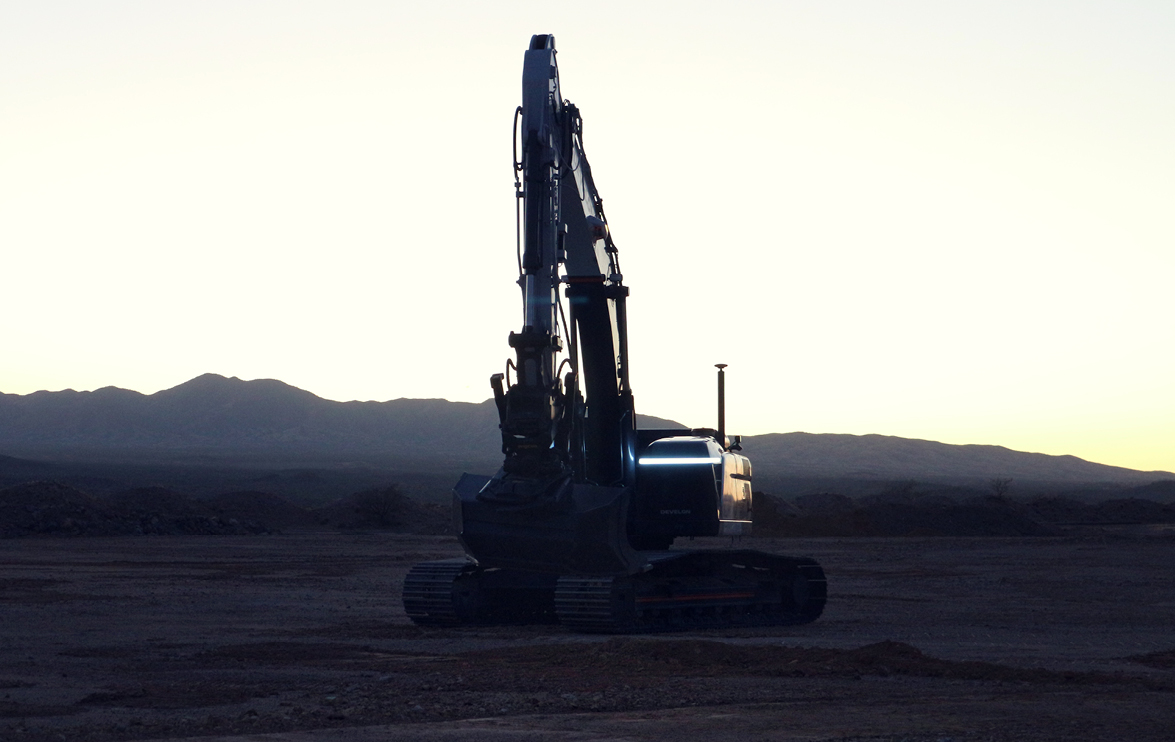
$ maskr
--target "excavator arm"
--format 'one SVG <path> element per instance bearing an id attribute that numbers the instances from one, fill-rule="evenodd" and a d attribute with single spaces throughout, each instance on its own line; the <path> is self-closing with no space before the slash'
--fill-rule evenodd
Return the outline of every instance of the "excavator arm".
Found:
<path id="1" fill-rule="evenodd" d="M 521 274 L 525 315 L 522 331 L 510 334 L 510 345 L 515 349 L 517 378 L 503 389 L 503 376 L 492 379 L 500 416 L 506 472 L 523 477 L 549 477 L 569 473 L 579 482 L 630 486 L 635 480 L 635 430 L 632 397 L 628 376 L 625 299 L 629 290 L 623 285 L 618 256 L 583 147 L 583 125 L 577 107 L 561 99 L 554 36 L 535 35 L 524 58 L 521 128 L 515 137 L 522 155 L 515 167 L 522 175 L 517 194 L 522 201 Z M 569 373 L 561 379 L 559 353 L 566 348 Z M 566 286 L 567 311 L 561 306 L 560 285 Z"/>

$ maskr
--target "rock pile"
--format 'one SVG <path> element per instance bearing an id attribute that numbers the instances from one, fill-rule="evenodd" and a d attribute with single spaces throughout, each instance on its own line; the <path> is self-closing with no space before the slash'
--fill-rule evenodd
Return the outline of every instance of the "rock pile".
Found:
<path id="1" fill-rule="evenodd" d="M 0 490 L 0 538 L 34 535 L 112 535 L 120 532 L 120 526 L 114 513 L 90 496 L 65 485 L 52 482 L 33 482 Z"/>
<path id="2" fill-rule="evenodd" d="M 106 536 L 129 535 L 225 535 L 269 532 L 264 524 L 222 517 L 200 502 L 160 488 L 147 488 L 126 491 L 105 499 L 98 499 L 71 487 L 54 482 L 32 482 L 0 490 L 0 537 L 9 538 L 27 536 Z"/>
<path id="3" fill-rule="evenodd" d="M 317 525 L 317 521 L 311 511 L 299 506 L 280 496 L 265 492 L 251 491 L 242 491 L 222 494 L 203 500 L 204 504 L 222 518 L 226 518 L 263 523 L 273 529 L 292 529 L 313 527 Z"/>
<path id="4" fill-rule="evenodd" d="M 357 492 L 317 508 L 304 508 L 279 496 L 262 492 L 234 492 L 200 500 L 160 487 L 129 489 L 100 499 L 58 482 L 37 481 L 0 490 L 0 538 L 35 536 L 211 535 L 260 534 L 292 529 L 388 530 L 406 533 L 441 535 L 452 532 L 449 506 L 414 501 L 396 485 Z M 1024 502 L 998 496 L 960 497 L 921 493 L 908 486 L 883 495 L 855 499 L 835 493 L 811 494 L 788 500 L 758 492 L 754 497 L 755 535 L 773 537 L 1048 536 L 1079 532 L 1082 528 L 1145 524 L 1175 524 L 1175 503 L 1160 503 L 1136 497 L 1089 503 L 1062 497 L 1043 497 Z"/>
<path id="5" fill-rule="evenodd" d="M 1092 504 L 1061 497 L 1043 497 L 1024 502 L 997 496 L 986 496 L 957 499 L 942 495 L 917 493 L 908 489 L 896 493 L 856 499 L 833 493 L 812 494 L 787 500 L 756 492 L 754 499 L 755 534 L 768 536 L 900 537 L 905 536 L 1046 536 L 1067 534 L 1072 526 L 1100 526 L 1175 523 L 1175 505 L 1136 498 L 1110 500 Z"/>
<path id="6" fill-rule="evenodd" d="M 322 508 L 314 509 L 311 513 L 319 525 L 336 527 L 346 530 L 369 530 L 390 529 L 422 534 L 445 534 L 451 531 L 451 515 L 449 506 L 417 502 L 403 494 L 397 485 L 368 489 L 339 499 Z"/>
<path id="7" fill-rule="evenodd" d="M 1033 517 L 1046 522 L 1070 525 L 1105 525 L 1175 523 L 1175 503 L 1161 503 L 1135 497 L 1109 500 L 1096 503 L 1086 503 L 1063 497 L 1043 497 L 1026 502 L 1026 509 Z"/>
<path id="8" fill-rule="evenodd" d="M 419 503 L 402 494 L 396 485 L 351 494 L 325 506 L 309 510 L 276 495 L 260 492 L 232 492 L 201 500 L 159 487 L 135 488 L 99 498 L 58 482 L 38 481 L 0 489 L 0 538 L 43 536 L 200 535 L 264 534 L 284 529 L 317 528 L 338 528 L 346 530 L 389 530 L 427 534 L 444 534 L 451 527 L 448 507 Z"/>

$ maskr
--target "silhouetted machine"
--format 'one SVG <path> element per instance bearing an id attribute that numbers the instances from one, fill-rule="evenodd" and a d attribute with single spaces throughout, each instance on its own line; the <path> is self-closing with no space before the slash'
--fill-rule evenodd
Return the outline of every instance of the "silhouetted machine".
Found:
<path id="1" fill-rule="evenodd" d="M 442 625 L 557 621 L 580 631 L 629 632 L 809 622 L 820 616 L 825 600 L 825 577 L 816 561 L 737 549 L 669 550 L 676 536 L 746 535 L 751 527 L 751 465 L 720 429 L 637 430 L 630 384 L 626 324 L 626 297 L 617 253 L 583 148 L 583 127 L 578 109 L 561 97 L 553 35 L 535 35 L 524 58 L 523 101 L 515 116 L 516 186 L 521 203 L 520 278 L 525 304 L 525 325 L 508 338 L 517 358 L 490 379 L 500 418 L 505 463 L 493 477 L 465 474 L 454 489 L 454 521 L 468 558 L 421 563 L 406 577 L 403 598 L 407 614 L 417 624 Z"/>

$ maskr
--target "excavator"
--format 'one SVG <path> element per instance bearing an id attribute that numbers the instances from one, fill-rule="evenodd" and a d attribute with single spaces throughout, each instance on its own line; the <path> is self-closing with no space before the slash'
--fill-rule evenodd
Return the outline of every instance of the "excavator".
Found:
<path id="1" fill-rule="evenodd" d="M 817 561 L 733 547 L 701 549 L 672 548 L 676 538 L 748 535 L 752 524 L 751 463 L 724 431 L 724 365 L 719 363 L 719 429 L 638 429 L 631 386 L 627 326 L 627 296 L 618 254 L 583 146 L 583 122 L 578 108 L 562 97 L 553 35 L 534 35 L 524 57 L 521 106 L 515 112 L 514 163 L 518 226 L 517 259 L 525 316 L 521 330 L 508 335 L 515 356 L 490 381 L 499 416 L 504 462 L 494 476 L 464 474 L 453 490 L 454 525 L 466 557 L 416 564 L 405 578 L 402 603 L 411 621 L 426 626 L 558 623 L 576 632 L 636 633 L 809 623 L 820 616 L 826 599 L 826 577 Z"/>

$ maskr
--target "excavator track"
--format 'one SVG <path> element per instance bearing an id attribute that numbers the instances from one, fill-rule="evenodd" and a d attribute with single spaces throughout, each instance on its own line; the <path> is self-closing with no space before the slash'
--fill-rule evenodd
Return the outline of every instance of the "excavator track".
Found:
<path id="1" fill-rule="evenodd" d="M 554 600 L 556 575 L 501 569 L 485 570 L 466 558 L 418 563 L 405 578 L 403 597 L 405 612 L 415 624 L 425 626 L 491 625 L 555 623 L 556 619 Z"/>
<path id="2" fill-rule="evenodd" d="M 477 569 L 476 565 L 467 559 L 451 559 L 441 561 L 423 562 L 414 566 L 405 579 L 402 596 L 405 612 L 414 623 L 424 626 L 453 626 L 468 622 L 476 613 L 476 596 L 469 594 L 469 579 Z"/>
<path id="3" fill-rule="evenodd" d="M 560 623 L 573 631 L 592 633 L 648 633 L 810 623 L 820 616 L 826 600 L 826 581 L 822 568 L 813 559 L 772 555 L 754 551 L 667 551 L 648 555 L 649 570 L 636 575 L 550 575 L 503 569 L 483 570 L 470 560 L 458 559 L 420 563 L 406 576 L 403 595 L 406 614 L 419 626 L 440 626 Z"/>
<path id="4" fill-rule="evenodd" d="M 736 552 L 711 551 L 707 552 L 666 552 L 649 560 L 653 569 L 635 576 L 565 576 L 559 579 L 554 599 L 560 623 L 572 630 L 590 633 L 641 633 L 719 629 L 731 627 L 801 624 L 814 621 L 822 612 L 826 598 L 826 580 L 819 563 L 807 558 L 783 557 L 748 551 Z"/>

